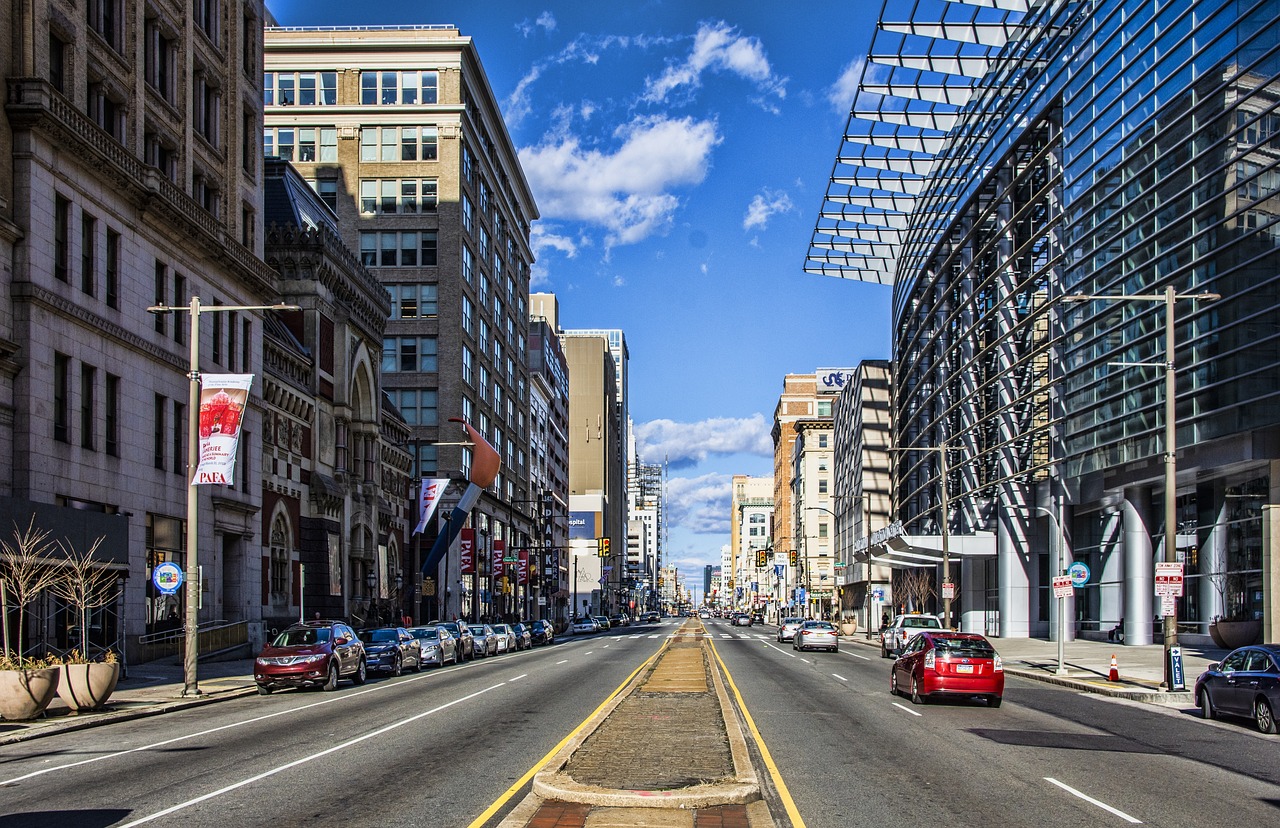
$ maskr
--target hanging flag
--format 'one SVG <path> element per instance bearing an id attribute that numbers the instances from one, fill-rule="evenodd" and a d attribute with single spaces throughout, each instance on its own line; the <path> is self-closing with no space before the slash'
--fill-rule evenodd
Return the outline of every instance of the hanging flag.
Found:
<path id="1" fill-rule="evenodd" d="M 194 473 L 193 484 L 213 484 L 230 485 L 234 483 L 234 473 L 239 435 L 253 375 L 205 374 L 201 378 L 200 404 L 198 413 L 199 457 L 198 465 Z"/>
<path id="2" fill-rule="evenodd" d="M 493 549 L 492 556 L 492 574 L 496 577 L 501 575 L 503 571 L 503 561 L 505 553 L 505 540 L 499 539 L 495 539 L 492 544 Z"/>
<path id="3" fill-rule="evenodd" d="M 529 584 L 529 556 L 530 554 L 528 549 L 521 549 L 518 556 L 517 569 L 518 584 L 523 586 Z"/>
<path id="4" fill-rule="evenodd" d="M 459 533 L 460 563 L 460 574 L 467 575 L 475 573 L 474 544 L 474 528 L 462 528 Z"/>
<path id="5" fill-rule="evenodd" d="M 424 532 L 430 518 L 443 495 L 448 482 L 448 478 L 429 479 L 424 477 L 421 482 L 421 487 L 419 501 L 420 519 L 418 524 L 413 531 L 413 535 Z"/>
<path id="6" fill-rule="evenodd" d="M 426 573 L 432 571 L 444 557 L 467 518 L 468 513 L 478 500 L 482 491 L 493 484 L 501 467 L 500 455 L 475 429 L 461 419 L 450 417 L 450 422 L 460 422 L 467 432 L 473 445 L 473 455 L 469 473 L 468 485 L 451 514 L 448 531 L 440 534 L 422 564 L 422 572 Z"/>

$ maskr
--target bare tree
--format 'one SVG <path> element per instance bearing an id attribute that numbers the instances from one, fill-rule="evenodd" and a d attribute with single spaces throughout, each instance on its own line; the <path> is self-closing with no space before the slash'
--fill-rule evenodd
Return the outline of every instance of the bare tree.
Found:
<path id="1" fill-rule="evenodd" d="M 34 528 L 34 514 L 25 532 L 15 524 L 12 541 L 0 539 L 0 581 L 18 609 L 16 635 L 16 644 L 10 641 L 7 620 L 7 607 L 0 607 L 0 616 L 4 616 L 4 650 L 0 657 L 0 662 L 21 670 L 25 663 L 22 655 L 23 633 L 26 607 L 54 583 L 59 574 L 51 564 L 50 555 L 57 545 L 49 540 L 50 531 Z"/>
<path id="2" fill-rule="evenodd" d="M 934 587 L 934 579 L 932 570 L 921 568 L 912 568 L 898 572 L 896 580 L 895 591 L 905 597 L 913 610 L 918 611 L 936 594 Z"/>
<path id="3" fill-rule="evenodd" d="M 96 559 L 96 553 L 106 537 L 98 537 L 87 550 L 78 550 L 69 543 L 60 542 L 58 546 L 65 556 L 65 562 L 58 573 L 58 577 L 50 584 L 49 590 L 77 609 L 80 633 L 79 652 L 82 659 L 88 662 L 89 622 L 93 610 L 106 606 L 114 602 L 119 594 L 119 578 L 116 572 L 103 566 Z"/>

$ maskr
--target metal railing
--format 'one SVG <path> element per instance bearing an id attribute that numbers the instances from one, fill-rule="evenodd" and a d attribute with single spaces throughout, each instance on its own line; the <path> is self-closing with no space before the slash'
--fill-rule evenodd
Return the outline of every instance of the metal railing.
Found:
<path id="1" fill-rule="evenodd" d="M 249 643 L 247 621 L 232 622 L 220 619 L 200 623 L 197 627 L 197 653 L 202 655 L 217 652 Z M 180 626 L 173 629 L 138 636 L 139 653 L 135 661 L 142 662 L 184 653 L 185 628 Z"/>

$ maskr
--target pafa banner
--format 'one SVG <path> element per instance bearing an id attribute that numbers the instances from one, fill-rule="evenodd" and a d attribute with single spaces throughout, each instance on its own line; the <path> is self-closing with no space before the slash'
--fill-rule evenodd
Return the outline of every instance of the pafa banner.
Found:
<path id="1" fill-rule="evenodd" d="M 239 435 L 253 375 L 203 374 L 201 381 L 200 402 L 198 416 L 199 460 L 192 483 L 230 485 L 234 482 L 234 473 Z"/>
<path id="2" fill-rule="evenodd" d="M 420 520 L 412 534 L 418 534 L 424 532 L 430 518 L 437 506 L 443 494 L 448 483 L 448 478 L 442 478 L 434 479 L 425 478 L 421 479 L 421 487 L 419 500 Z"/>

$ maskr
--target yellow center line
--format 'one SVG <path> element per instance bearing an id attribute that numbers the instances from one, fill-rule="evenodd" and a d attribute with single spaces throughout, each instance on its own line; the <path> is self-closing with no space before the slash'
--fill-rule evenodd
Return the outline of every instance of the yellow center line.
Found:
<path id="1" fill-rule="evenodd" d="M 793 828 L 805 828 L 805 824 L 791 795 L 757 727 L 748 710 L 744 700 L 717 649 L 714 640 L 708 638 L 713 653 L 724 672 L 727 681 L 734 694 L 747 725 L 751 732 L 760 751 L 763 760 L 777 789 Z"/>
<path id="2" fill-rule="evenodd" d="M 634 678 L 641 671 L 663 651 L 662 647 L 643 662 L 589 715 L 572 731 L 556 745 L 529 770 L 513 784 L 479 816 L 469 824 L 467 828 L 479 828 L 485 824 L 561 750 L 585 728 L 590 721 L 620 693 Z"/>

